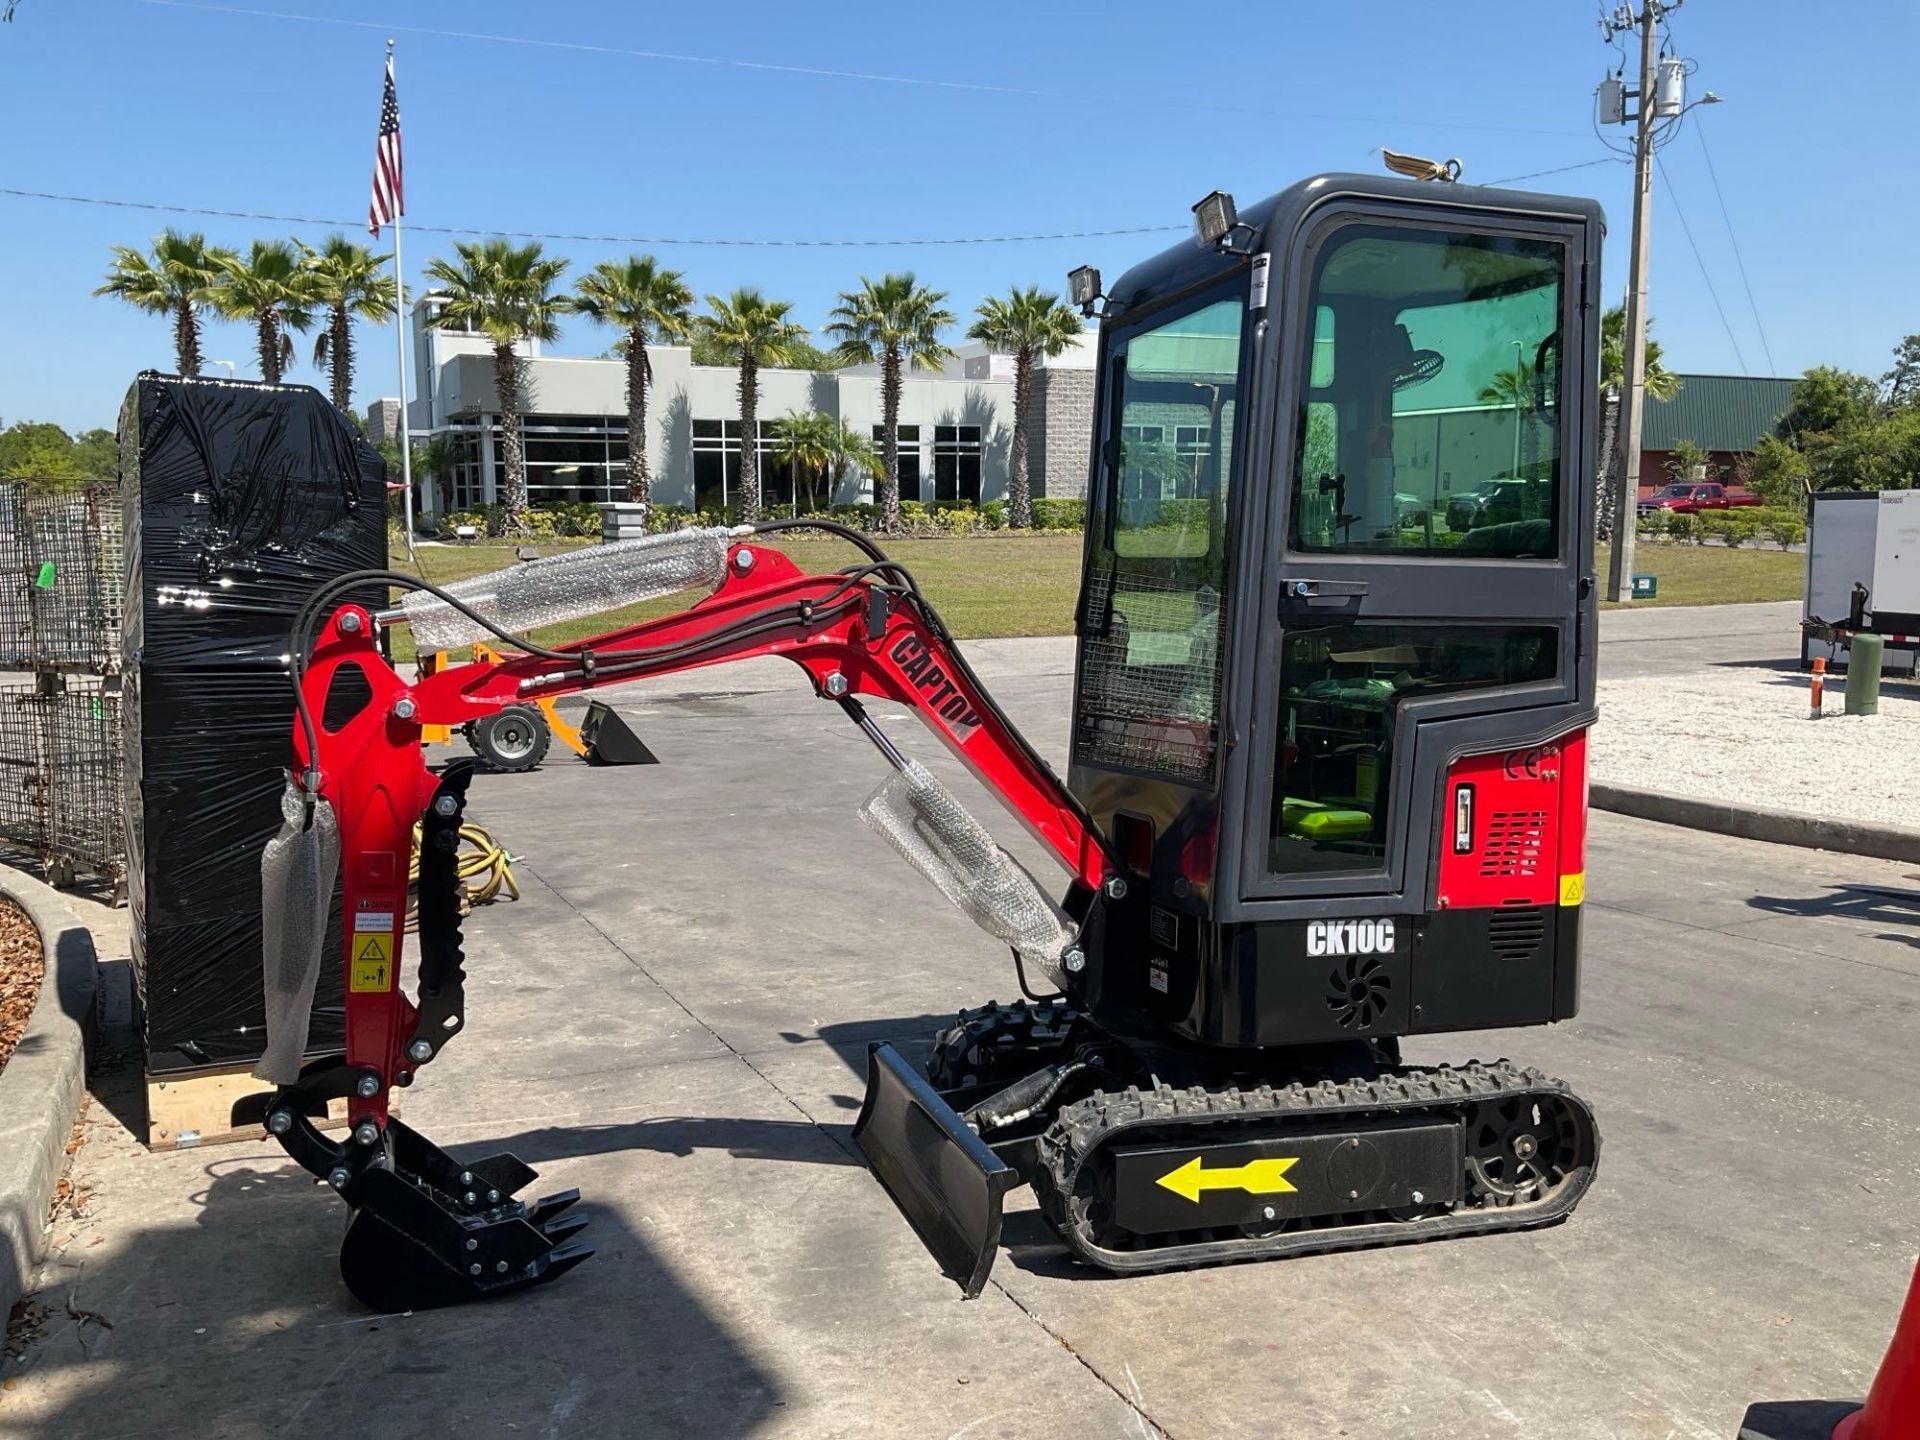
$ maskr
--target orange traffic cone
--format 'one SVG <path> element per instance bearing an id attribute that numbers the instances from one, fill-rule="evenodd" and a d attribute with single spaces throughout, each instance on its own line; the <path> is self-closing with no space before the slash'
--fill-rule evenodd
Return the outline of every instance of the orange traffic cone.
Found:
<path id="1" fill-rule="evenodd" d="M 1920 1440 L 1920 1265 L 1916 1271 L 1891 1342 L 1862 1409 L 1842 1419 L 1832 1433 L 1832 1440 Z"/>

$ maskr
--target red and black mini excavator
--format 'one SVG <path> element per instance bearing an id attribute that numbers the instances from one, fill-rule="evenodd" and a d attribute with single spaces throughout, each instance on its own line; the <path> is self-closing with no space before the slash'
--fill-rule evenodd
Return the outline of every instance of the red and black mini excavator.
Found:
<path id="1" fill-rule="evenodd" d="M 1069 769 L 1062 782 L 999 709 L 908 572 L 857 531 L 803 517 L 606 543 L 439 589 L 389 571 L 351 574 L 313 594 L 291 640 L 299 703 L 286 825 L 266 854 L 269 1130 L 351 1207 L 341 1265 L 353 1293 L 382 1310 L 452 1303 L 549 1281 L 588 1256 L 576 1194 L 521 1200 L 533 1172 L 509 1154 L 458 1162 L 391 1115 L 388 1102 L 458 1036 L 466 1014 L 455 860 L 470 769 L 426 767 L 420 727 L 464 724 L 548 698 L 753 656 L 783 656 L 872 740 L 891 773 L 862 811 L 868 823 L 1012 953 L 1023 1000 L 963 1012 L 922 1057 L 874 1046 L 855 1138 L 874 1173 L 942 1266 L 973 1295 L 994 1263 L 1005 1192 L 1023 1182 L 1075 1258 L 1113 1272 L 1147 1271 L 1546 1226 L 1567 1217 L 1593 1178 L 1599 1144 L 1592 1114 L 1563 1082 L 1506 1063 L 1402 1064 L 1401 1036 L 1548 1024 L 1577 1011 L 1586 806 L 1585 735 L 1594 718 L 1593 455 L 1602 218 L 1591 202 L 1445 183 L 1329 175 L 1240 211 L 1219 191 L 1196 207 L 1196 236 L 1128 272 L 1106 292 L 1091 268 L 1073 272 L 1072 299 L 1101 318 Z M 862 707 L 876 698 L 911 709 L 1061 864 L 1069 877 L 1057 903 Z M 344 895 L 345 1056 L 303 1064 L 306 1018 L 336 880 Z M 551 648 L 518 637 L 544 624 L 698 586 L 710 591 L 677 613 Z M 406 623 L 423 653 L 485 640 L 515 653 L 405 681 L 381 655 L 381 627 Z M 795 529 L 835 532 L 852 546 L 845 569 L 807 575 L 770 542 Z M 402 942 L 417 824 L 419 949 L 410 966 Z M 408 591 L 385 613 L 341 601 L 372 582 Z M 310 1119 L 343 1095 L 351 1126 L 336 1143 Z"/>

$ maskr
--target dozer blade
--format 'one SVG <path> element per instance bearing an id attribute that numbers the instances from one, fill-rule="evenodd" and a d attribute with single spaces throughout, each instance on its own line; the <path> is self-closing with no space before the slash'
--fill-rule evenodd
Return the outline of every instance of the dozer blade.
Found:
<path id="1" fill-rule="evenodd" d="M 852 1134 L 874 1174 L 945 1272 L 960 1284 L 967 1299 L 975 1297 L 984 1286 L 997 1254 L 1005 1193 L 1018 1183 L 1018 1177 L 890 1044 L 876 1043 L 870 1049 L 867 1092 Z"/>

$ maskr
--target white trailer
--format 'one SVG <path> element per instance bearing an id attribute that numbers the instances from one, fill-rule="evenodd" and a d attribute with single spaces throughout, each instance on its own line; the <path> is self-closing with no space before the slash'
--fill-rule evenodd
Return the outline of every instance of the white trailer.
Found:
<path id="1" fill-rule="evenodd" d="M 1880 634 L 1889 660 L 1896 649 L 1907 652 L 1908 673 L 1920 672 L 1920 489 L 1873 492 L 1818 492 L 1812 495 L 1806 553 L 1806 582 L 1802 621 L 1802 669 L 1809 668 L 1816 655 L 1843 663 L 1852 634 L 1863 631 Z"/>

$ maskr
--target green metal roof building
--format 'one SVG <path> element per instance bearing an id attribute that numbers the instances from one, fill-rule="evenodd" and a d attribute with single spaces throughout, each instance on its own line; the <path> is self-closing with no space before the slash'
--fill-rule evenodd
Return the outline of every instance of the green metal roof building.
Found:
<path id="1" fill-rule="evenodd" d="M 1647 402 L 1643 417 L 1642 452 L 1668 452 L 1684 440 L 1711 452 L 1741 454 L 1753 451 L 1760 437 L 1771 432 L 1790 406 L 1795 380 L 1790 378 L 1681 375 L 1682 387 L 1670 402 Z M 1649 474 L 1643 463 L 1642 476 Z"/>

